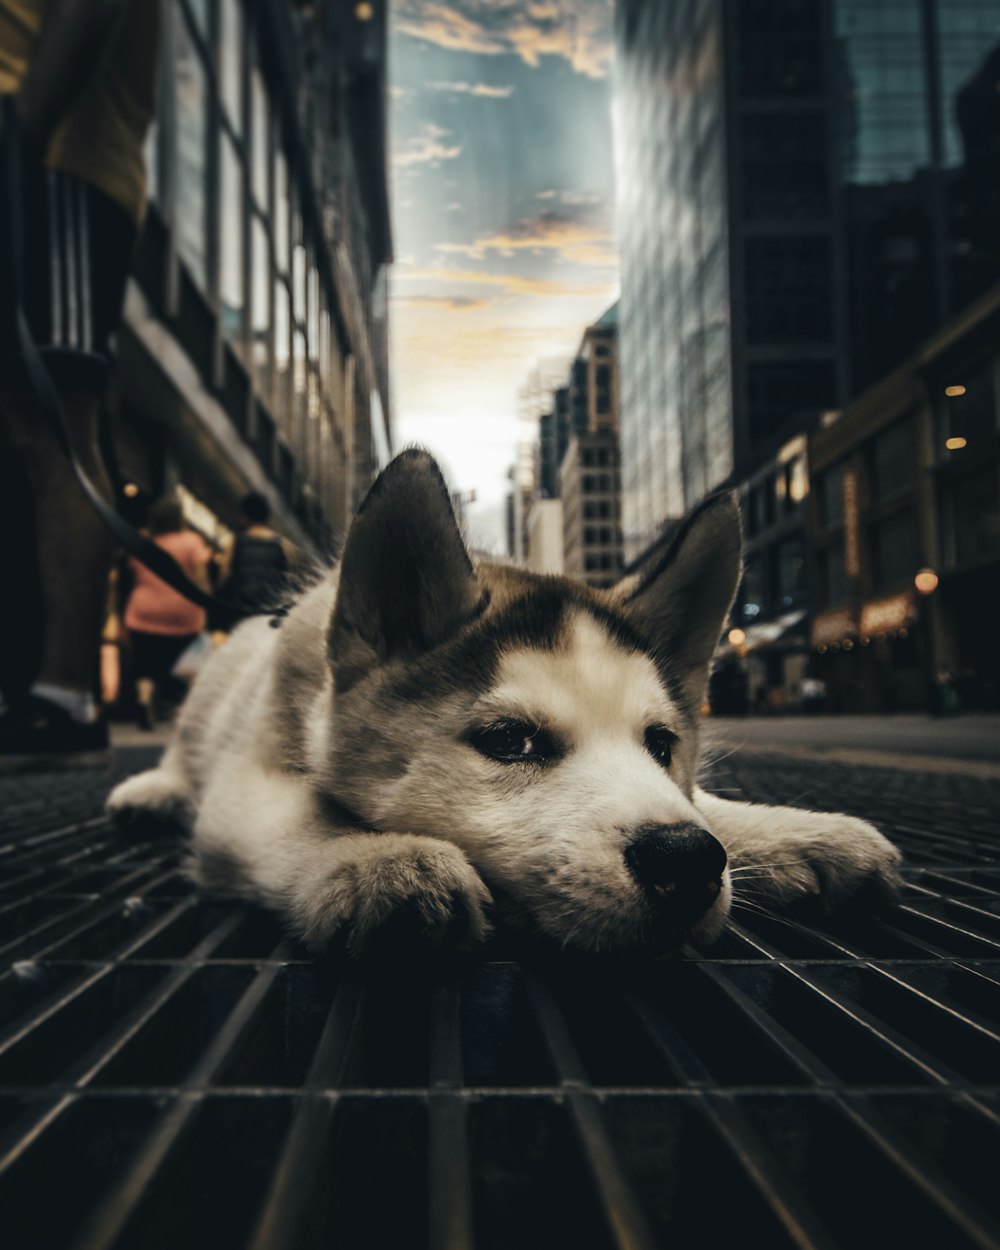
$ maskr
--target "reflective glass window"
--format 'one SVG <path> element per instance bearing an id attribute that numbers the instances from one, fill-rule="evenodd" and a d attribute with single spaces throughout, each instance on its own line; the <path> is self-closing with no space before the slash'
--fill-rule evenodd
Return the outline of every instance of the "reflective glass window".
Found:
<path id="1" fill-rule="evenodd" d="M 207 284 L 206 209 L 207 97 L 207 78 L 205 69 L 182 17 L 176 24 L 175 82 L 177 138 L 177 203 L 183 206 L 176 219 L 177 245 L 179 254 L 195 279 L 204 288 Z"/>
<path id="2" fill-rule="evenodd" d="M 219 238 L 220 280 L 219 285 L 224 329 L 230 338 L 238 339 L 242 336 L 244 303 L 243 250 L 244 220 L 243 168 L 235 147 L 224 134 L 221 141 Z"/>
<path id="3" fill-rule="evenodd" d="M 274 395 L 273 403 L 276 419 L 283 433 L 287 433 L 289 418 L 290 392 L 290 344 L 291 322 L 290 295 L 286 282 L 277 279 L 274 288 Z"/>
<path id="4" fill-rule="evenodd" d="M 230 123 L 237 134 L 243 133 L 243 74 L 245 47 L 244 16 L 241 0 L 221 0 L 219 12 L 219 74 L 222 103 Z"/>
<path id="5" fill-rule="evenodd" d="M 287 273 L 289 266 L 289 236 L 290 222 L 289 175 L 287 159 L 284 152 L 279 146 L 275 153 L 275 195 L 273 215 L 273 227 L 275 243 L 275 261 L 279 270 Z"/>
<path id="6" fill-rule="evenodd" d="M 252 186 L 253 194 L 258 206 L 265 211 L 268 207 L 268 189 L 270 103 L 264 78 L 259 68 L 255 66 L 251 78 L 252 122 Z"/>
<path id="7" fill-rule="evenodd" d="M 252 356 L 257 385 L 262 395 L 268 395 L 270 360 L 270 333 L 271 329 L 270 302 L 272 287 L 269 238 L 263 222 L 255 215 L 253 219 L 252 248 L 252 293 L 251 316 Z"/>

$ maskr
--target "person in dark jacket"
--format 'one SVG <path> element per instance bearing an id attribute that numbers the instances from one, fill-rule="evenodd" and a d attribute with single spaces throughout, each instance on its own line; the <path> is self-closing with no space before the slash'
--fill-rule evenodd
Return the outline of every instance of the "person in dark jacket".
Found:
<path id="1" fill-rule="evenodd" d="M 290 565 L 289 551 L 280 536 L 269 526 L 270 507 L 266 498 L 258 492 L 250 492 L 241 501 L 241 510 L 246 520 L 246 528 L 237 534 L 223 561 L 221 597 L 234 607 L 229 614 L 228 627 L 233 628 L 244 618 L 269 612 L 280 606 L 287 588 L 287 577 Z"/>

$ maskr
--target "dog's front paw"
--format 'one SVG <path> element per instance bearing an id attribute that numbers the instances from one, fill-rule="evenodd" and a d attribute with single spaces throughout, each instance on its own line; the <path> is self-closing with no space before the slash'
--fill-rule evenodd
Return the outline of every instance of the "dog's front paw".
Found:
<path id="1" fill-rule="evenodd" d="M 800 828 L 787 828 L 757 845 L 752 855 L 737 856 L 732 868 L 733 897 L 770 901 L 785 905 L 801 900 L 815 902 L 826 915 L 850 905 L 878 905 L 894 898 L 900 885 L 901 853 L 872 824 L 843 814 L 802 812 L 799 818 L 791 817 Z"/>
<path id="2" fill-rule="evenodd" d="M 426 837 L 387 834 L 374 837 L 370 848 L 333 869 L 322 884 L 322 900 L 317 906 L 314 898 L 304 927 L 306 939 L 321 946 L 336 935 L 344 940 L 349 954 L 358 955 L 376 948 L 403 951 L 414 942 L 442 948 L 464 948 L 485 940 L 490 929 L 485 910 L 492 901 L 488 890 L 463 853 L 451 843 Z"/>
<path id="3" fill-rule="evenodd" d="M 128 778 L 113 789 L 106 803 L 107 814 L 119 830 L 135 837 L 153 837 L 167 834 L 171 835 L 190 829 L 194 815 L 193 803 L 189 795 L 174 773 L 162 768 L 155 768 Z"/>

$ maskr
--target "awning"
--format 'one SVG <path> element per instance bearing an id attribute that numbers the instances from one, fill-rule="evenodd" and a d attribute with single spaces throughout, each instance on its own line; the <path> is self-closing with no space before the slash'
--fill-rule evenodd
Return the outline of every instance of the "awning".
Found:
<path id="1" fill-rule="evenodd" d="M 746 654 L 760 650 L 774 643 L 786 635 L 805 618 L 807 611 L 804 607 L 784 614 L 771 620 L 747 626 L 744 630 L 746 636 L 744 641 L 736 648 L 725 638 L 717 650 L 717 657 L 723 657 L 733 653 Z"/>

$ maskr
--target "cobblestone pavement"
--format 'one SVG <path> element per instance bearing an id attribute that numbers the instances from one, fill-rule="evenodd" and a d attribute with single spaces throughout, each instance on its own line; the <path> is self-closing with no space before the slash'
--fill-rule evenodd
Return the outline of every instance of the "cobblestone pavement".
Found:
<path id="1" fill-rule="evenodd" d="M 0 1239 L 9 1250 L 315 1247 L 629 1248 L 750 1245 L 773 1247 L 1000 1247 L 996 1164 L 1000 1149 L 1000 780 L 746 753 L 718 764 L 712 786 L 733 796 L 843 810 L 873 819 L 907 851 L 907 894 L 891 913 L 827 927 L 742 911 L 718 946 L 649 968 L 556 966 L 497 946 L 475 965 L 395 973 L 312 960 L 263 913 L 195 894 L 178 869 L 182 848 L 169 841 L 123 843 L 101 817 L 107 773 L 0 776 Z M 149 765 L 155 752 L 137 747 L 118 751 L 118 774 Z"/>

